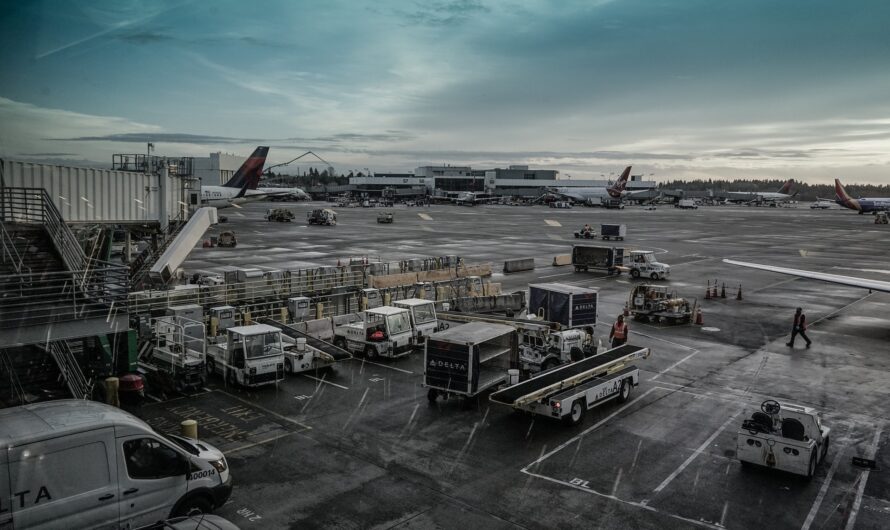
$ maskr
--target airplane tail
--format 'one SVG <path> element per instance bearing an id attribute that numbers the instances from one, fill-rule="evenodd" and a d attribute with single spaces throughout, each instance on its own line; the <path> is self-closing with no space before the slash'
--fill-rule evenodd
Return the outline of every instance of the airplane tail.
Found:
<path id="1" fill-rule="evenodd" d="M 789 179 L 780 189 L 778 192 L 779 193 L 785 194 L 789 194 L 791 188 L 794 183 L 794 179 Z"/>
<path id="2" fill-rule="evenodd" d="M 269 146 L 258 146 L 255 150 L 236 172 L 229 181 L 224 184 L 225 187 L 241 188 L 246 185 L 251 189 L 256 189 L 258 185 L 269 149 Z"/>
<path id="3" fill-rule="evenodd" d="M 844 188 L 839 179 L 835 179 L 835 184 L 836 202 L 841 205 L 854 210 L 862 210 L 857 200 L 850 197 Z"/>
<path id="4" fill-rule="evenodd" d="M 612 186 L 606 189 L 609 195 L 614 198 L 620 198 L 622 194 L 625 190 L 627 182 L 629 178 L 632 166 L 627 166 L 620 176 Z"/>

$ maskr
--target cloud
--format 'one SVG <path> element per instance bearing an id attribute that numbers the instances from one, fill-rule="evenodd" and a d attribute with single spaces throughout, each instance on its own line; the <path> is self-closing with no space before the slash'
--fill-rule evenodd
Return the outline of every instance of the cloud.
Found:
<path id="1" fill-rule="evenodd" d="M 414 11 L 395 11 L 411 23 L 439 27 L 449 27 L 461 25 L 474 16 L 489 13 L 490 9 L 477 0 L 453 0 L 449 1 L 436 1 L 425 3 L 416 3 Z"/>
<path id="2" fill-rule="evenodd" d="M 134 32 L 124 33 L 120 33 L 114 37 L 123 41 L 124 41 L 136 44 L 151 44 L 174 40 L 174 38 L 168 35 L 161 33 L 145 30 L 139 30 Z"/>

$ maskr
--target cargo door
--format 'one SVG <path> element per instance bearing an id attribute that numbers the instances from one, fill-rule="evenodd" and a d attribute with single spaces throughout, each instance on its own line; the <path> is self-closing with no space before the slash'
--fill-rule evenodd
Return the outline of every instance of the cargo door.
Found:
<path id="1" fill-rule="evenodd" d="M 114 455 L 114 432 L 113 427 L 69 435 L 9 449 L 9 489 L 12 496 L 2 498 L 2 509 L 10 509 L 14 517 L 16 528 L 40 529 L 117 528 L 119 520 L 118 493 Z M 5 506 L 11 500 L 11 506 Z"/>
<path id="2" fill-rule="evenodd" d="M 584 293 L 582 294 L 576 294 L 572 297 L 571 308 L 571 319 L 569 327 L 592 326 L 596 324 L 597 312 L 597 293 Z"/>
<path id="3" fill-rule="evenodd" d="M 425 385 L 434 388 L 463 393 L 470 393 L 470 357 L 467 345 L 436 340 L 431 338 L 427 340 L 425 360 Z"/>
<path id="4" fill-rule="evenodd" d="M 570 326 L 571 316 L 570 295 L 566 293 L 550 292 L 549 305 L 545 319 L 556 322 L 566 326 Z"/>
<path id="5" fill-rule="evenodd" d="M 546 308 L 548 304 L 549 291 L 538 287 L 530 286 L 529 291 L 529 308 L 532 313 L 538 315 L 541 308 Z M 543 316 L 547 319 L 546 315 Z"/>

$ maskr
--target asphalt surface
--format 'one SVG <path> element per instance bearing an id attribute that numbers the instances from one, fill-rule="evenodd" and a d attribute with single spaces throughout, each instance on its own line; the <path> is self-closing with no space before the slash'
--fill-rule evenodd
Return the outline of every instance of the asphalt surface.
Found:
<path id="1" fill-rule="evenodd" d="M 236 249 L 195 249 L 185 267 L 188 272 L 212 272 L 225 265 L 297 268 L 334 264 L 339 259 L 364 255 L 392 260 L 457 253 L 470 263 L 491 261 L 499 271 L 505 259 L 535 257 L 536 270 L 493 277 L 508 293 L 534 282 L 558 281 L 600 289 L 598 335 L 605 341 L 610 324 L 622 309 L 633 280 L 550 266 L 554 255 L 570 253 L 574 231 L 585 223 L 627 223 L 625 247 L 655 250 L 673 268 L 668 284 L 683 296 L 697 298 L 704 311 L 704 325 L 663 326 L 631 322 L 630 342 L 651 348 L 652 356 L 638 363 L 642 379 L 626 404 L 608 403 L 590 411 L 578 427 L 515 413 L 482 399 L 468 407 L 452 400 L 429 404 L 422 384 L 422 356 L 417 354 L 388 363 L 342 361 L 333 371 L 290 377 L 280 385 L 245 392 L 213 378 L 203 394 L 145 406 L 147 420 L 167 430 L 189 417 L 199 419 L 200 437 L 226 451 L 236 485 L 230 501 L 216 511 L 244 528 L 829 528 L 890 528 L 890 453 L 887 449 L 890 390 L 890 295 L 727 265 L 720 259 L 733 258 L 887 280 L 888 227 L 848 211 L 795 208 L 716 207 L 687 211 L 659 207 L 658 211 L 500 206 L 395 208 L 395 224 L 376 225 L 376 209 L 338 209 L 338 227 L 305 226 L 305 212 L 321 203 L 286 205 L 297 213 L 296 223 L 268 223 L 261 218 L 269 205 L 259 203 L 224 212 L 240 243 Z M 767 397 L 817 407 L 833 433 L 827 458 L 811 481 L 776 471 L 743 469 L 734 457 L 736 433 L 742 422 Z M 812 348 L 787 348 L 792 315 L 798 305 L 809 315 Z M 703 300 L 707 280 L 726 284 L 727 299 Z M 875 458 L 878 469 L 869 471 L 851 465 L 853 456 Z M 741 285 L 743 300 L 734 299 Z"/>

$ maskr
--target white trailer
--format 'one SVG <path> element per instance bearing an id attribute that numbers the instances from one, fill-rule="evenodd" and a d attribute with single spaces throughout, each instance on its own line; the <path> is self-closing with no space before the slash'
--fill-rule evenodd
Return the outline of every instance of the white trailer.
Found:
<path id="1" fill-rule="evenodd" d="M 812 478 L 818 465 L 824 461 L 829 447 L 830 429 L 822 425 L 820 414 L 813 408 L 778 402 L 774 400 L 766 400 L 760 405 L 760 410 L 753 413 L 750 418 L 743 420 L 742 428 L 738 431 L 736 456 L 743 465 L 758 465 Z"/>
<path id="2" fill-rule="evenodd" d="M 207 350 L 207 372 L 221 375 L 228 384 L 255 387 L 271 384 L 276 384 L 284 379 L 284 351 L 279 329 L 265 324 L 255 324 L 227 328 L 225 342 L 210 343 Z"/>
<path id="3" fill-rule="evenodd" d="M 576 425 L 581 422 L 587 410 L 613 400 L 623 402 L 628 399 L 633 387 L 639 384 L 639 369 L 629 363 L 634 360 L 648 358 L 650 349 L 626 344 L 586 359 L 549 370 L 518 384 L 509 386 L 490 395 L 490 401 L 523 411 L 561 420 L 570 425 Z"/>
<path id="4" fill-rule="evenodd" d="M 411 354 L 414 344 L 414 339 L 411 327 L 409 312 L 405 309 L 388 306 L 384 306 L 367 310 L 359 314 L 361 320 L 342 324 L 334 328 L 334 344 L 339 347 L 354 354 L 362 354 L 370 360 L 380 357 L 395 358 Z"/>

